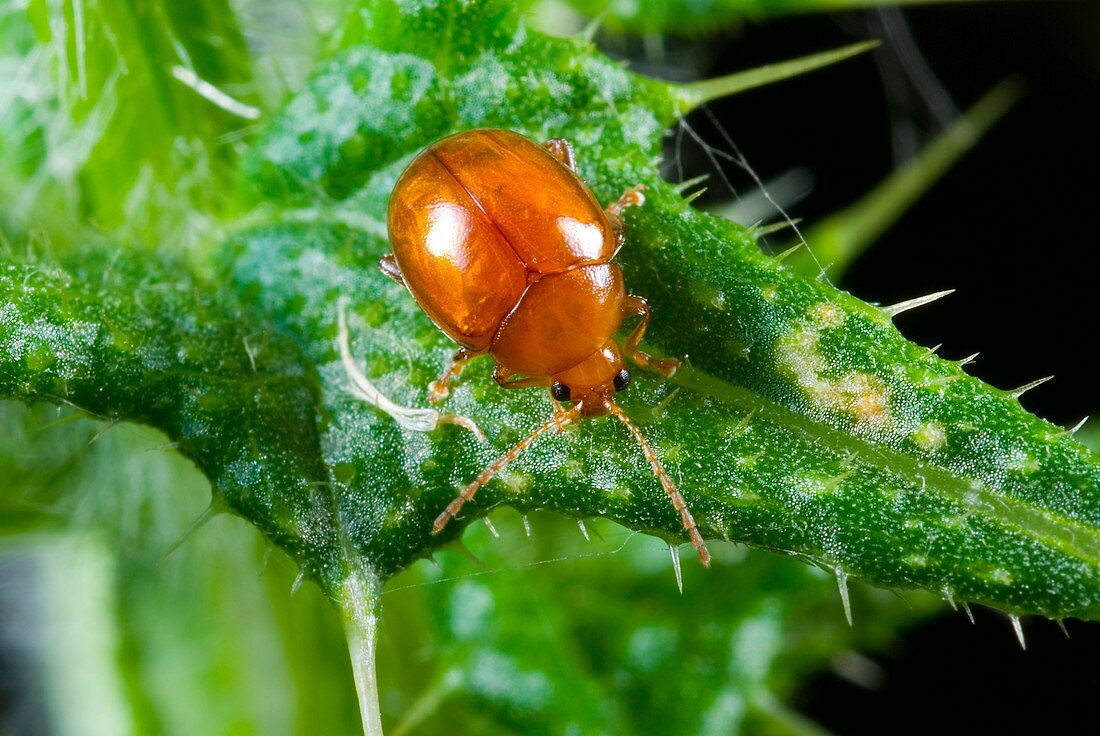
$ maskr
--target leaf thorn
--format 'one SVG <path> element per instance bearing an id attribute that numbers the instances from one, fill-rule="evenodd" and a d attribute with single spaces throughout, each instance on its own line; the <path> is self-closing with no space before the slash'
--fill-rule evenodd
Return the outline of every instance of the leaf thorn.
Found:
<path id="1" fill-rule="evenodd" d="M 101 428 L 95 433 L 88 443 L 89 445 L 94 444 L 111 429 L 119 423 L 119 419 L 111 419 Z"/>
<path id="2" fill-rule="evenodd" d="M 195 519 L 190 524 L 176 541 L 172 543 L 158 559 L 157 565 L 163 564 L 167 559 L 200 529 L 213 518 L 220 513 L 222 510 L 213 499 L 203 512 Z"/>
<path id="3" fill-rule="evenodd" d="M 972 611 L 967 602 L 962 602 L 961 606 L 966 614 L 971 624 L 974 625 L 975 623 L 975 619 Z"/>
<path id="4" fill-rule="evenodd" d="M 704 186 L 690 193 L 683 196 L 684 203 L 690 205 L 703 194 L 709 189 Z"/>
<path id="5" fill-rule="evenodd" d="M 1026 641 L 1019 616 L 1010 613 L 1009 616 L 1014 632 L 1022 650 L 1026 650 Z"/>
<path id="6" fill-rule="evenodd" d="M 865 52 L 879 45 L 877 40 L 853 44 L 823 52 L 711 79 L 703 80 L 675 87 L 683 104 L 682 113 L 711 101 L 809 72 Z"/>
<path id="7" fill-rule="evenodd" d="M 1051 375 L 1036 380 L 1026 384 L 1014 390 L 1008 392 L 1009 395 L 1018 399 L 1025 393 L 1053 379 L 1055 377 Z"/>
<path id="8" fill-rule="evenodd" d="M 799 216 L 788 220 L 786 219 L 768 225 L 758 224 L 750 227 L 751 233 L 755 238 L 765 237 L 774 233 L 797 227 L 803 220 Z M 779 255 L 784 256 L 790 249 L 786 249 Z M 804 244 L 800 242 L 796 245 L 800 247 Z"/>
<path id="9" fill-rule="evenodd" d="M 681 563 L 678 547 L 670 543 L 669 547 L 673 568 L 678 590 L 681 595 L 683 594 L 683 585 Z"/>
<path id="10" fill-rule="evenodd" d="M 958 367 L 962 367 L 974 362 L 980 354 L 980 352 L 976 352 L 956 362 Z"/>
<path id="11" fill-rule="evenodd" d="M 702 174 L 702 175 L 690 178 L 678 183 L 673 186 L 673 191 L 681 195 L 686 191 L 706 181 L 710 178 L 710 174 Z"/>
<path id="12" fill-rule="evenodd" d="M 805 246 L 805 242 L 799 242 L 772 257 L 775 262 L 781 262 L 785 259 Z"/>
<path id="13" fill-rule="evenodd" d="M 891 319 L 904 312 L 929 304 L 955 292 L 955 289 L 947 289 L 893 304 L 888 306 L 880 307 L 880 309 L 887 317 Z"/>
<path id="14" fill-rule="evenodd" d="M 301 568 L 292 584 L 290 592 L 291 596 L 297 593 L 303 582 L 305 578 L 305 569 Z"/>
<path id="15" fill-rule="evenodd" d="M 853 626 L 853 621 L 849 593 L 847 572 L 839 568 L 835 570 L 836 578 L 845 616 L 849 626 Z"/>

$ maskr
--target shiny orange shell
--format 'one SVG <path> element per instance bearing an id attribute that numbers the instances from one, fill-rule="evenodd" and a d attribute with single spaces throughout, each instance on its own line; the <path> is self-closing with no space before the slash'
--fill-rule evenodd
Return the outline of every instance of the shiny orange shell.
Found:
<path id="1" fill-rule="evenodd" d="M 416 157 L 395 184 L 388 211 L 389 235 L 402 278 L 419 305 L 446 334 L 472 353 L 487 352 L 511 372 L 547 377 L 572 367 L 599 350 L 620 327 L 625 290 L 619 265 L 608 263 L 617 248 L 616 235 L 603 210 L 588 188 L 573 172 L 541 146 L 511 131 L 482 129 L 459 133 L 434 143 Z"/>

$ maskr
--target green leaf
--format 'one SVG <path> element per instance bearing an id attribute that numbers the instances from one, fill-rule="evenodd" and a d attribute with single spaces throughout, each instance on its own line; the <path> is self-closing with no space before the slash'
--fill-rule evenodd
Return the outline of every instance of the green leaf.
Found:
<path id="1" fill-rule="evenodd" d="M 317 380 L 292 343 L 263 326 L 229 300 L 208 296 L 209 289 L 175 267 L 121 251 L 109 255 L 92 251 L 75 256 L 61 268 L 9 257 L 0 264 L 0 395 L 29 402 L 69 403 L 104 419 L 136 421 L 158 427 L 208 476 L 214 488 L 213 510 L 233 510 L 247 517 L 328 588 L 345 575 L 335 541 L 332 501 L 321 489 L 325 478 L 315 420 Z"/>
<path id="2" fill-rule="evenodd" d="M 751 231 L 695 211 L 657 173 L 661 136 L 688 106 L 685 89 L 632 75 L 579 39 L 555 39 L 528 30 L 504 2 L 379 3 L 366 4 L 342 31 L 339 47 L 266 127 L 243 164 L 251 209 L 215 259 L 216 281 L 197 279 L 178 266 L 137 255 L 109 256 L 91 249 L 61 259 L 1 257 L 0 397 L 73 404 L 97 415 L 157 425 L 212 480 L 215 510 L 230 509 L 260 527 L 343 607 L 369 734 L 380 728 L 370 697 L 380 583 L 460 535 L 463 524 L 499 504 L 615 520 L 675 544 L 684 538 L 678 518 L 630 436 L 609 419 L 591 421 L 543 440 L 479 496 L 438 538 L 429 534 L 433 518 L 478 471 L 550 414 L 549 397 L 538 391 L 503 392 L 492 381 L 486 360 L 468 369 L 448 409 L 475 419 L 491 438 L 487 446 L 453 425 L 428 434 L 401 429 L 390 416 L 354 398 L 337 347 L 337 304 L 349 299 L 352 351 L 381 391 L 402 405 L 419 406 L 453 348 L 401 288 L 382 276 L 375 263 L 386 250 L 385 209 L 394 180 L 413 155 L 442 134 L 473 127 L 507 127 L 538 139 L 563 136 L 575 143 L 582 174 L 603 203 L 631 185 L 647 184 L 647 203 L 630 211 L 622 262 L 631 290 L 649 298 L 656 314 L 646 343 L 665 355 L 686 356 L 686 366 L 670 382 L 640 374 L 622 403 L 652 440 L 717 553 L 723 538 L 788 553 L 837 574 L 892 588 L 924 588 L 951 599 L 980 601 L 1020 614 L 1097 617 L 1100 571 L 1100 462 L 1066 433 L 1024 412 L 1015 391 L 994 390 L 902 337 L 889 320 L 900 308 L 874 308 L 761 254 Z M 509 627 L 485 639 L 503 648 L 516 641 Z M 554 676 L 566 679 L 584 663 L 564 661 Z"/>
<path id="3" fill-rule="evenodd" d="M 352 348 L 385 393 L 403 405 L 423 404 L 423 388 L 444 366 L 450 347 L 402 289 L 386 280 L 373 263 L 387 250 L 383 222 L 388 190 L 410 156 L 445 132 L 479 126 L 508 127 L 538 138 L 565 136 L 576 144 L 583 176 L 604 202 L 638 181 L 650 187 L 646 205 L 628 213 L 628 243 L 621 257 L 631 289 L 650 298 L 656 314 L 648 342 L 669 355 L 686 355 L 690 364 L 668 383 L 645 376 L 625 405 L 656 443 L 706 534 L 796 553 L 821 566 L 890 587 L 924 587 L 950 597 L 986 602 L 1019 613 L 1096 616 L 1100 510 L 1097 460 L 1067 435 L 1022 410 L 1014 392 L 993 389 L 966 375 L 960 367 L 906 341 L 889 322 L 893 311 L 867 305 L 823 283 L 804 279 L 759 253 L 750 231 L 691 210 L 653 168 L 661 133 L 683 110 L 677 88 L 637 77 L 598 55 L 582 40 L 552 39 L 530 32 L 493 5 L 444 5 L 418 14 L 384 2 L 374 9 L 376 21 L 325 66 L 263 136 L 250 161 L 263 196 L 312 204 L 277 214 L 237 236 L 225 262 L 237 289 L 299 344 L 323 377 L 329 468 L 342 468 L 337 487 L 364 500 L 347 523 L 353 530 L 348 543 L 387 576 L 435 545 L 429 523 L 463 483 L 550 412 L 548 400 L 536 392 L 501 393 L 488 379 L 488 365 L 475 366 L 451 400 L 451 410 L 476 418 L 494 442 L 486 448 L 457 428 L 422 436 L 401 431 L 389 417 L 352 399 L 334 345 L 337 298 L 348 297 L 354 306 Z M 610 420 L 593 422 L 537 444 L 505 477 L 480 492 L 477 507 L 546 508 L 577 516 L 601 515 L 672 540 L 681 537 L 679 522 L 629 437 Z M 343 106 L 355 88 L 380 91 Z"/>
<path id="4" fill-rule="evenodd" d="M 176 278 L 129 260 L 84 264 L 71 276 L 26 265 L 9 267 L 3 290 L 15 308 L 4 320 L 4 393 L 18 397 L 63 399 L 96 412 L 162 426 L 213 478 L 220 497 L 283 544 L 337 597 L 349 563 L 386 578 L 462 530 L 455 522 L 440 539 L 430 535 L 430 522 L 464 482 L 549 413 L 541 392 L 503 393 L 487 379 L 489 365 L 476 366 L 452 399 L 453 410 L 476 419 L 494 441 L 485 447 L 457 427 L 427 435 L 401 430 L 390 417 L 352 398 L 335 346 L 337 299 L 351 298 L 353 349 L 383 392 L 404 405 L 423 403 L 422 387 L 441 369 L 450 347 L 402 289 L 386 280 L 373 263 L 387 249 L 382 222 L 388 189 L 409 157 L 443 132 L 477 126 L 505 126 L 539 138 L 565 134 L 578 147 L 582 172 L 603 202 L 638 181 L 650 186 L 647 204 L 629 213 L 629 242 L 621 257 L 630 285 L 656 307 L 649 343 L 690 363 L 669 383 L 646 375 L 624 403 L 657 445 L 706 534 L 793 552 L 821 566 L 889 587 L 920 587 L 1025 613 L 1094 616 L 1097 610 L 1097 462 L 1067 435 L 1022 411 L 1014 392 L 991 389 L 903 338 L 889 322 L 892 311 L 869 306 L 823 283 L 804 280 L 758 252 L 750 231 L 691 210 L 653 167 L 662 131 L 683 111 L 679 88 L 634 76 L 577 40 L 547 38 L 523 28 L 505 6 L 445 4 L 418 12 L 385 1 L 373 8 L 372 23 L 346 32 L 347 49 L 334 56 L 270 126 L 248 161 L 262 196 L 281 202 L 311 202 L 300 209 L 262 209 L 230 244 L 223 262 L 234 287 L 262 319 L 251 333 L 190 289 L 134 287 Z M 484 489 L 466 516 L 498 503 L 609 518 L 672 540 L 682 537 L 679 522 L 629 437 L 612 421 L 594 421 L 540 443 L 503 479 Z M 302 361 L 279 336 L 287 334 L 304 354 Z M 169 356 L 165 365 L 145 358 L 150 351 Z M 272 340 L 256 357 L 245 347 Z"/>

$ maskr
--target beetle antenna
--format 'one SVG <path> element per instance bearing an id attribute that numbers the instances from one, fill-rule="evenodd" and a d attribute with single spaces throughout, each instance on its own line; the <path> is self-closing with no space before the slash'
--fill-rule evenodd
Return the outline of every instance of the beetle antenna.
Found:
<path id="1" fill-rule="evenodd" d="M 607 406 L 609 411 L 624 424 L 641 447 L 655 474 L 672 503 L 673 507 L 679 512 L 683 527 L 695 548 L 704 567 L 710 567 L 711 556 L 683 497 L 641 431 L 614 401 L 608 401 Z"/>
<path id="2" fill-rule="evenodd" d="M 454 518 L 466 502 L 472 499 L 481 486 L 506 468 L 508 464 L 520 457 L 533 443 L 538 437 L 554 427 L 560 430 L 581 415 L 579 405 L 567 410 L 556 414 L 540 425 L 529 435 L 515 445 L 506 453 L 484 469 L 446 508 L 434 521 L 432 535 L 438 535 L 450 520 Z"/>

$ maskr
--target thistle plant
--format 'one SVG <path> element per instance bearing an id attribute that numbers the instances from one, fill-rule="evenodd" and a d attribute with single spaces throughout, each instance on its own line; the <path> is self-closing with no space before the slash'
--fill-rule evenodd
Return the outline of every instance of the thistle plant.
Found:
<path id="1" fill-rule="evenodd" d="M 165 4 L 32 4 L 0 19 L 8 92 L 0 141 L 6 243 L 0 257 L 0 398 L 63 407 L 64 425 L 41 430 L 41 411 L 6 407 L 4 469 L 16 478 L 3 495 L 6 539 L 46 539 L 94 529 L 110 550 L 127 539 L 151 562 L 188 523 L 120 522 L 166 503 L 129 464 L 136 446 L 162 446 L 151 462 L 159 482 L 211 491 L 190 538 L 159 569 L 95 552 L 120 578 L 124 647 L 140 654 L 117 667 L 142 695 L 128 699 L 118 685 L 116 721 L 132 731 L 218 732 L 234 719 L 217 710 L 182 715 L 185 692 L 247 713 L 264 733 L 347 726 L 348 700 L 335 694 L 267 716 L 256 695 L 315 674 L 339 693 L 342 673 L 313 659 L 330 655 L 335 617 L 302 636 L 320 593 L 340 612 L 366 733 L 381 733 L 382 710 L 401 734 L 451 709 L 477 732 L 624 733 L 659 724 L 682 734 L 798 721 L 781 700 L 797 677 L 842 648 L 880 641 L 934 606 L 926 596 L 906 608 L 867 586 L 852 591 L 870 622 L 854 628 L 812 612 L 834 608 L 837 584 L 850 619 L 849 581 L 1050 618 L 1096 618 L 1100 609 L 1100 462 L 1068 432 L 1026 412 L 1017 400 L 1030 386 L 1001 391 L 968 375 L 964 364 L 904 339 L 891 320 L 939 294 L 887 306 L 870 305 L 820 279 L 813 253 L 843 264 L 1008 106 L 1016 90 L 1001 86 L 874 198 L 814 229 L 778 258 L 760 251 L 761 232 L 692 208 L 692 186 L 662 181 L 658 166 L 664 131 L 706 101 L 847 58 L 866 48 L 841 49 L 725 78 L 681 85 L 639 76 L 601 54 L 586 37 L 559 38 L 536 31 L 506 2 L 368 0 L 351 7 L 272 5 L 301 32 L 247 42 L 279 24 L 258 7 L 209 0 L 184 10 Z M 711 572 L 684 565 L 685 598 L 657 595 L 685 537 L 679 519 L 623 428 L 606 419 L 544 437 L 436 537 L 431 523 L 464 484 L 548 414 L 544 392 L 501 392 L 485 364 L 470 365 L 445 410 L 477 420 L 489 442 L 455 425 L 416 432 L 357 395 L 339 344 L 345 336 L 357 368 L 395 405 L 419 407 L 454 347 L 376 263 L 388 249 L 384 212 L 395 179 L 414 155 L 443 135 L 480 126 L 572 141 L 582 176 L 604 204 L 641 181 L 647 202 L 627 212 L 628 240 L 619 257 L 631 289 L 648 297 L 655 313 L 646 344 L 686 363 L 671 379 L 639 371 L 623 403 L 654 443 L 716 553 Z M 258 570 L 251 544 L 208 539 L 207 521 L 238 538 L 245 532 L 227 516 L 248 521 L 310 587 L 288 604 L 286 589 L 205 593 L 198 600 L 247 601 L 266 643 L 239 661 L 211 637 L 204 647 L 230 684 L 226 697 L 199 674 L 191 685 L 163 685 L 164 668 L 182 628 L 165 600 L 195 614 L 200 604 L 177 589 L 161 599 L 139 589 L 174 564 L 208 567 L 217 553 L 246 580 Z M 503 570 L 488 575 L 458 552 L 465 528 L 500 506 L 492 518 L 510 545 Z M 605 535 L 608 553 L 578 567 L 575 539 L 561 540 L 562 517 Z M 436 653 L 416 662 L 408 628 L 430 630 Z M 286 652 L 270 673 L 245 668 L 266 646 Z M 493 545 L 488 527 L 464 535 L 476 552 Z M 556 578 L 523 566 L 565 556 Z M 651 599 L 653 615 L 617 614 L 637 599 Z M 246 649 L 238 620 L 218 640 Z M 379 616 L 393 620 L 391 641 L 379 643 Z M 687 673 L 672 684 L 659 676 L 670 666 Z"/>

